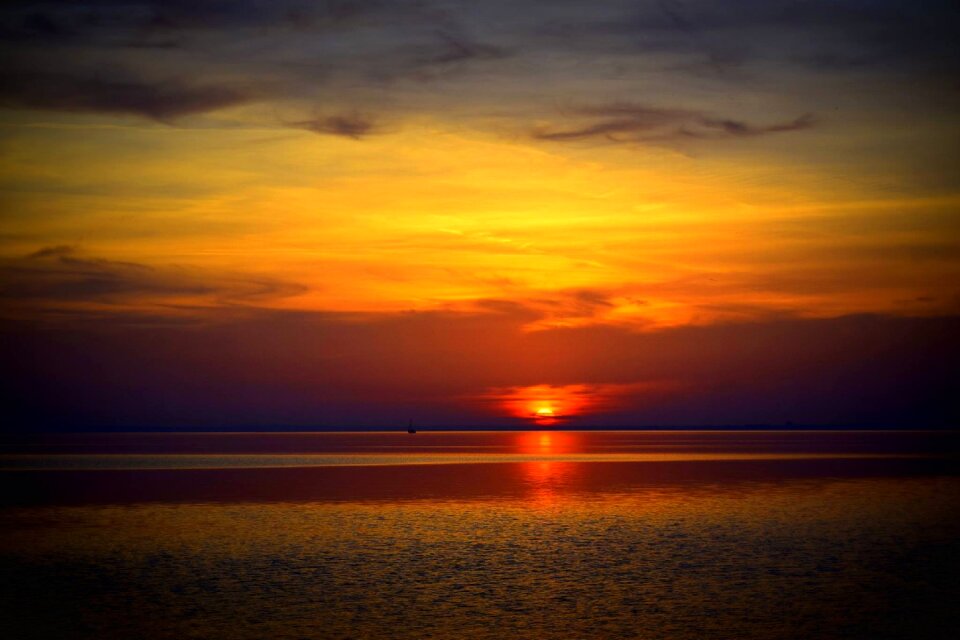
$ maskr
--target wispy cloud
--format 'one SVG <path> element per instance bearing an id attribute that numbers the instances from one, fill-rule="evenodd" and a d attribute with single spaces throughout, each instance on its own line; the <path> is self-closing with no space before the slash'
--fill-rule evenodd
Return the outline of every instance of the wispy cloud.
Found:
<path id="1" fill-rule="evenodd" d="M 427 64 L 435 64 L 439 65 L 457 63 L 469 60 L 480 59 L 490 59 L 503 57 L 508 53 L 500 47 L 444 32 L 438 32 L 438 44 L 425 50 L 420 62 Z"/>
<path id="2" fill-rule="evenodd" d="M 287 126 L 320 134 L 335 135 L 359 140 L 364 137 L 378 131 L 377 121 L 371 116 L 355 112 L 334 115 L 318 116 L 310 119 L 289 121 L 285 122 Z"/>
<path id="3" fill-rule="evenodd" d="M 665 108 L 633 103 L 613 103 L 575 109 L 566 116 L 571 122 L 565 126 L 542 126 L 534 129 L 531 134 L 535 139 L 557 141 L 570 141 L 598 139 L 619 143 L 661 142 L 685 138 L 706 140 L 758 136 L 769 134 L 803 130 L 814 126 L 817 121 L 813 114 L 805 114 L 788 121 L 765 125 L 751 123 L 735 119 L 714 117 L 701 111 L 678 108 Z"/>
<path id="4" fill-rule="evenodd" d="M 214 111 L 254 100 L 257 94 L 250 87 L 197 83 L 181 79 L 154 82 L 141 80 L 128 79 L 117 73 L 100 73 L 92 75 L 77 75 L 69 72 L 0 72 L 0 107 L 114 114 L 131 114 L 163 122 L 168 122 L 184 116 Z"/>
<path id="5" fill-rule="evenodd" d="M 159 304 L 177 300 L 218 304 L 256 304 L 305 292 L 304 286 L 267 277 L 225 273 L 216 273 L 176 266 L 152 266 L 134 262 L 120 261 L 88 256 L 73 246 L 59 245 L 42 248 L 22 258 L 5 260 L 0 265 L 0 297 L 10 306 L 34 306 L 48 304 L 105 304 L 116 305 Z"/>

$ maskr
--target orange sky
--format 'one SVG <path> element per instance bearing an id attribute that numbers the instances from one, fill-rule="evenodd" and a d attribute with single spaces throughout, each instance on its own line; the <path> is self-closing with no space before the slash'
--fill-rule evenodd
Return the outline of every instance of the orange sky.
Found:
<path id="1" fill-rule="evenodd" d="M 336 314 L 363 324 L 413 312 L 451 318 L 506 314 L 517 333 L 608 329 L 631 334 L 780 321 L 829 321 L 863 313 L 885 318 L 943 318 L 957 314 L 960 279 L 957 92 L 944 83 L 957 59 L 935 15 L 880 3 L 871 9 L 811 8 L 818 21 L 791 5 L 746 2 L 730 15 L 705 2 L 672 9 L 621 2 L 529 5 L 450 3 L 441 10 L 384 3 L 334 14 L 319 5 L 296 15 L 271 5 L 203 10 L 142 1 L 135 10 L 51 3 L 42 22 L 19 5 L 2 11 L 10 63 L 0 76 L 0 254 L 3 321 L 60 331 L 92 318 L 133 325 L 189 324 L 208 327 L 278 313 Z M 464 393 L 475 398 L 512 395 L 510 389 L 607 385 L 609 389 L 689 388 L 687 379 L 603 377 L 491 380 Z M 895 23 L 903 28 L 881 47 L 874 36 Z M 519 415 L 504 399 L 499 416 Z"/>

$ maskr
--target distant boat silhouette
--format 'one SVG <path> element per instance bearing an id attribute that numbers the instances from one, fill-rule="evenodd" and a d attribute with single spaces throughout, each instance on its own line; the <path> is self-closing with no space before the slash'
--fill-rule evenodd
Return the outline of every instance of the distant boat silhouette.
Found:
<path id="1" fill-rule="evenodd" d="M 416 429 L 413 424 L 412 420 L 408 421 L 407 433 L 411 434 L 415 434 L 416 433 Z"/>

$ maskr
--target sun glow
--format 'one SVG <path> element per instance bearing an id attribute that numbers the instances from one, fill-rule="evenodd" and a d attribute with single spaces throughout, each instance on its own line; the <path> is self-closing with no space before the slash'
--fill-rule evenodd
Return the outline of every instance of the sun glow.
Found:
<path id="1" fill-rule="evenodd" d="M 540 385 L 491 389 L 479 398 L 485 403 L 494 403 L 505 413 L 521 419 L 528 420 L 539 426 L 550 426 L 616 410 L 627 399 L 653 395 L 661 396 L 671 391 L 673 385 L 661 382 L 633 384 L 604 384 Z"/>
<path id="2" fill-rule="evenodd" d="M 552 406 L 537 406 L 533 412 L 532 416 L 538 425 L 544 426 L 548 426 L 556 423 L 559 416 Z"/>

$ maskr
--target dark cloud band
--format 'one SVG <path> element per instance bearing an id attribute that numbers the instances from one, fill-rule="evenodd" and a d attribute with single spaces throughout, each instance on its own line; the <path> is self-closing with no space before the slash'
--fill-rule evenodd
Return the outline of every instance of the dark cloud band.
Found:
<path id="1" fill-rule="evenodd" d="M 31 109 L 112 114 L 130 114 L 161 121 L 172 121 L 184 116 L 213 111 L 250 102 L 256 98 L 256 93 L 250 89 L 223 85 L 196 84 L 183 80 L 171 80 L 163 82 L 152 82 L 141 80 L 130 80 L 104 73 L 85 77 L 64 73 L 52 73 L 0 72 L 0 105 L 9 108 Z"/>

